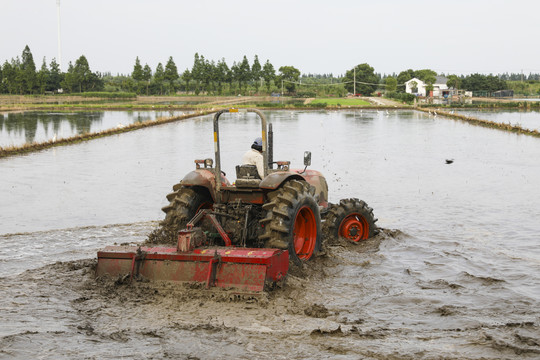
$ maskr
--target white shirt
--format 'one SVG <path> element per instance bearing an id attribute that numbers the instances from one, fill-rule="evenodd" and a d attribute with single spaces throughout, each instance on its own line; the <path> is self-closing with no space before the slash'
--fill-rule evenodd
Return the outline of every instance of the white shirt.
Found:
<path id="1" fill-rule="evenodd" d="M 243 165 L 256 165 L 259 176 L 263 179 L 264 175 L 263 156 L 262 153 L 254 149 L 250 149 L 244 154 L 242 159 Z"/>

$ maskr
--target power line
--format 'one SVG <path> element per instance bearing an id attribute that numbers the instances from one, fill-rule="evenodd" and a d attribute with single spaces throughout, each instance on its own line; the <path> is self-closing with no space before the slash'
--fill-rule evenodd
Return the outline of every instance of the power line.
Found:
<path id="1" fill-rule="evenodd" d="M 353 83 L 355 81 L 349 81 L 337 83 L 325 84 L 313 84 L 297 82 L 294 81 L 282 80 L 284 82 L 302 85 L 309 86 L 332 86 L 341 85 L 349 83 Z M 388 86 L 387 84 L 377 83 L 371 83 L 356 81 L 357 84 L 369 85 L 384 86 Z M 405 84 L 398 84 L 395 86 L 404 86 L 407 84 L 403 83 Z"/>

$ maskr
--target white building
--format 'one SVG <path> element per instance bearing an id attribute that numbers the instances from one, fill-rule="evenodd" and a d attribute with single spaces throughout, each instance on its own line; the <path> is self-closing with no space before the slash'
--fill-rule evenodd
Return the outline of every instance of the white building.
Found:
<path id="1" fill-rule="evenodd" d="M 420 96 L 426 96 L 426 87 L 428 85 L 421 80 L 416 78 L 413 78 L 405 83 L 406 87 L 406 93 L 416 94 Z M 447 94 L 447 96 L 450 92 L 444 90 L 448 90 L 447 81 L 449 80 L 445 77 L 441 76 L 436 76 L 436 80 L 433 85 L 433 89 L 432 94 L 427 94 L 433 97 L 441 97 Z"/>

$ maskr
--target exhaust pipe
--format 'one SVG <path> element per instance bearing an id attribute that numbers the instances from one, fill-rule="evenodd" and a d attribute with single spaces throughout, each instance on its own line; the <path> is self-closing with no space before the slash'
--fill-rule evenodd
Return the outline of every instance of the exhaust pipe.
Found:
<path id="1" fill-rule="evenodd" d="M 268 167 L 269 169 L 273 169 L 273 134 L 272 123 L 269 123 L 268 140 Z"/>

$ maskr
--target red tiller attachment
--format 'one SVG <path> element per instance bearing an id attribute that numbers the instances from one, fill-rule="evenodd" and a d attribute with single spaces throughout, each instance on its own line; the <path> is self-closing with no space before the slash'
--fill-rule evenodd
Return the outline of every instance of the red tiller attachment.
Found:
<path id="1" fill-rule="evenodd" d="M 179 232 L 177 247 L 148 247 L 126 246 L 109 246 L 98 252 L 97 276 L 109 275 L 114 277 L 129 275 L 131 279 L 139 277 L 154 280 L 204 283 L 207 289 L 211 287 L 232 288 L 253 292 L 263 291 L 266 285 L 278 283 L 284 279 L 288 271 L 289 255 L 287 250 L 263 248 L 232 248 L 230 239 L 213 214 L 206 210 L 201 210 L 188 224 L 186 229 Z M 200 228 L 192 226 L 204 217 L 208 218 L 221 235 L 227 247 L 202 247 L 206 242 L 206 237 Z"/>
<path id="2" fill-rule="evenodd" d="M 241 290 L 259 292 L 264 290 L 265 286 L 280 282 L 287 275 L 289 260 L 288 251 L 275 249 L 235 248 L 230 247 L 208 248 L 199 248 L 186 252 L 179 252 L 176 248 L 160 247 L 109 246 L 98 252 L 97 276 L 109 275 L 114 277 L 127 275 L 154 280 L 203 283 L 208 287 L 235 288 Z"/>

